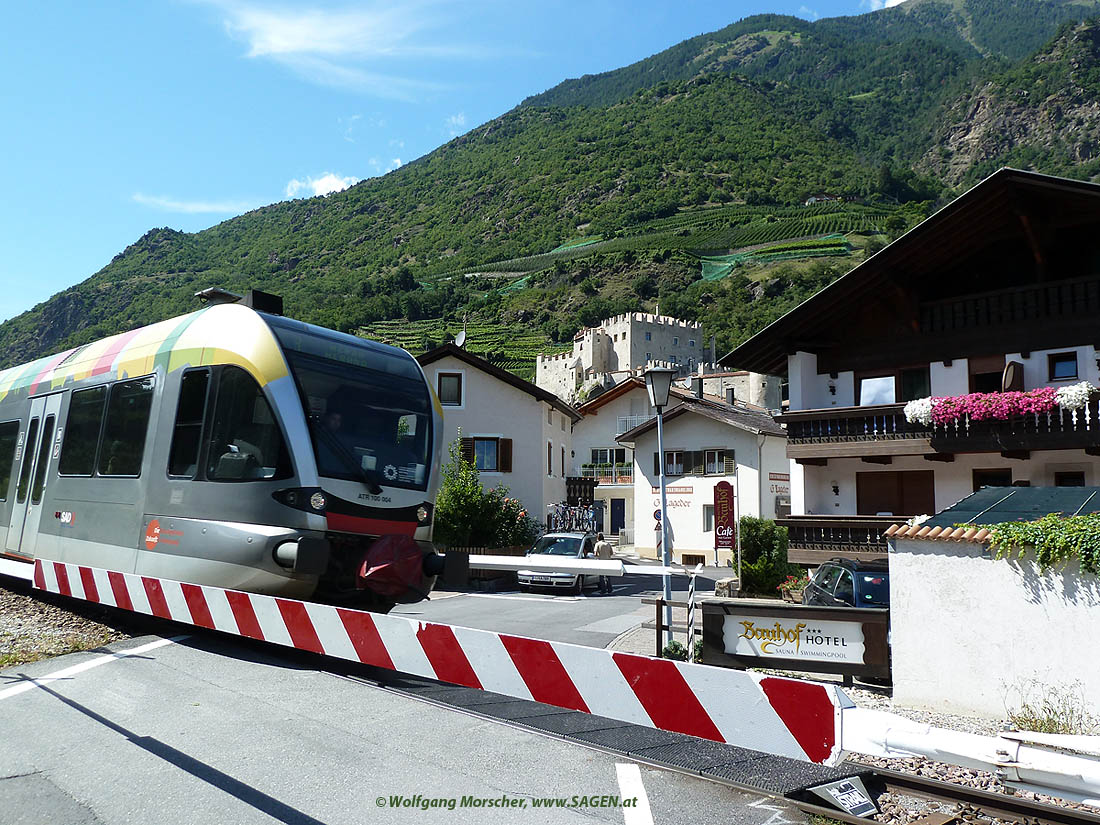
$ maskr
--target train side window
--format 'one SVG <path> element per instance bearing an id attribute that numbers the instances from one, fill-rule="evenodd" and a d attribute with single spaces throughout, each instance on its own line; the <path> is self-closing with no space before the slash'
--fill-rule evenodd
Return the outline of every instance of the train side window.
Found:
<path id="1" fill-rule="evenodd" d="M 98 464 L 98 474 L 106 476 L 139 476 L 146 442 L 150 411 L 155 385 L 154 375 L 117 383 L 111 387 Z"/>
<path id="2" fill-rule="evenodd" d="M 184 373 L 181 380 L 180 393 L 171 446 L 168 471 L 169 475 L 173 476 L 193 478 L 197 472 L 210 374 L 208 370 L 190 370 Z"/>
<path id="3" fill-rule="evenodd" d="M 22 504 L 26 499 L 30 481 L 30 473 L 33 462 L 33 449 L 38 435 L 39 419 L 36 417 L 31 420 L 28 430 L 27 439 L 24 443 L 22 462 L 17 490 L 17 503 Z"/>
<path id="4" fill-rule="evenodd" d="M 45 420 L 37 461 L 31 497 L 31 504 L 40 504 L 45 486 L 54 434 L 54 425 L 55 419 L 54 415 L 50 415 Z"/>
<path id="5" fill-rule="evenodd" d="M 222 481 L 242 481 L 285 477 L 290 475 L 289 454 L 271 408 L 255 380 L 243 369 L 233 366 L 226 366 L 219 377 L 217 399 L 208 454 L 207 479 Z"/>
<path id="6" fill-rule="evenodd" d="M 6 501 L 8 494 L 14 460 L 14 453 L 18 438 L 20 421 L 12 421 L 0 424 L 0 501 Z"/>
<path id="7" fill-rule="evenodd" d="M 59 473 L 64 476 L 91 476 L 95 468 L 95 461 L 107 392 L 106 385 L 73 392 L 71 398 L 59 464 Z"/>

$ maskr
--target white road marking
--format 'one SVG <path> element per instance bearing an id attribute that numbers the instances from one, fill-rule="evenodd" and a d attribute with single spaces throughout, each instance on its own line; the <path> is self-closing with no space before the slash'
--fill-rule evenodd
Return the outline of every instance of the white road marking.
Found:
<path id="1" fill-rule="evenodd" d="M 479 598 L 509 600 L 515 600 L 544 603 L 571 603 L 579 601 L 581 597 L 573 596 L 555 596 L 551 597 L 529 596 L 524 596 L 496 594 L 470 593 L 469 597 Z"/>
<path id="2" fill-rule="evenodd" d="M 137 647 L 95 658 L 39 678 L 21 682 L 4 690 L 0 690 L 0 700 L 31 690 L 41 685 L 71 677 L 98 666 L 138 655 L 176 642 L 188 637 L 178 636 L 167 639 L 162 639 Z"/>
<path id="3" fill-rule="evenodd" d="M 749 803 L 749 807 L 761 810 L 775 812 L 761 825 L 794 825 L 793 821 L 784 817 L 783 813 L 783 809 L 773 804 L 767 804 L 770 802 L 774 803 L 775 800 L 770 800 L 767 798 L 761 798 Z"/>
<path id="4" fill-rule="evenodd" d="M 639 765 L 635 763 L 616 763 L 616 771 L 622 800 L 637 798 L 637 805 L 623 808 L 625 825 L 654 825 L 654 822 L 647 795 L 642 778 Z"/>

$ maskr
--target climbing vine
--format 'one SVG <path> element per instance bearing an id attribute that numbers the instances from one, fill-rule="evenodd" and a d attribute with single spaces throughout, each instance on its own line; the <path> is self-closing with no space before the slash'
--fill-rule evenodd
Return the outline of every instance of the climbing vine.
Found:
<path id="1" fill-rule="evenodd" d="M 1100 513 L 1077 515 L 1067 517 L 1054 513 L 1030 522 L 1006 522 L 994 525 L 983 525 L 990 531 L 988 541 L 996 559 L 1018 558 L 1033 550 L 1041 570 L 1045 571 L 1068 562 L 1075 558 L 1079 560 L 1083 570 L 1100 577 Z M 980 525 L 958 525 L 969 528 Z"/>

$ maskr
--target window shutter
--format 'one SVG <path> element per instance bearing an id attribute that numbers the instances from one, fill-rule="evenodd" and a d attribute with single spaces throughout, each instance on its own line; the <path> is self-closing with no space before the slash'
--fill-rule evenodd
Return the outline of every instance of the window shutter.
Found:
<path id="1" fill-rule="evenodd" d="M 654 474 L 659 477 L 661 473 L 661 461 L 659 453 L 655 452 L 653 453 L 654 461 L 653 466 L 654 470 Z"/>
<path id="2" fill-rule="evenodd" d="M 684 457 L 689 458 L 691 467 L 690 472 L 691 475 L 700 476 L 704 475 L 705 469 L 704 463 L 705 453 L 702 451 L 693 451 Z"/>
<path id="3" fill-rule="evenodd" d="M 512 439 L 506 438 L 500 438 L 498 444 L 498 467 L 501 472 L 512 472 Z"/>
<path id="4" fill-rule="evenodd" d="M 734 475 L 736 466 L 735 463 L 735 455 L 733 451 L 722 451 L 722 459 L 725 475 Z"/>
<path id="5" fill-rule="evenodd" d="M 463 459 L 472 465 L 475 463 L 474 439 L 470 438 L 461 438 L 461 454 Z"/>

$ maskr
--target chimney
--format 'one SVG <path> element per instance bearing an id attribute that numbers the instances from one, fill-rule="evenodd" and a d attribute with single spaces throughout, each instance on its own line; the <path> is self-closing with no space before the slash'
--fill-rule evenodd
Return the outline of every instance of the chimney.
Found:
<path id="1" fill-rule="evenodd" d="M 694 394 L 697 399 L 702 399 L 704 395 L 704 379 L 700 376 L 691 380 L 694 386 Z"/>

